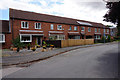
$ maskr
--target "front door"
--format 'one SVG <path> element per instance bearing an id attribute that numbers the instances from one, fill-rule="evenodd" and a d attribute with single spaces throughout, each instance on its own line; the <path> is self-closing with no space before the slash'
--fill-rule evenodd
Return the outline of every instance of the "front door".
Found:
<path id="1" fill-rule="evenodd" d="M 40 45 L 41 45 L 41 37 L 37 37 L 37 44 Z"/>

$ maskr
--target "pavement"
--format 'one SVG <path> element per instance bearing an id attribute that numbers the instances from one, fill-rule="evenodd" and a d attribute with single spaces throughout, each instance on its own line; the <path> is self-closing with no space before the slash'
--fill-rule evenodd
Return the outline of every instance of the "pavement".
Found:
<path id="1" fill-rule="evenodd" d="M 54 56 L 57 55 L 67 52 L 73 50 L 81 48 L 89 47 L 94 46 L 107 45 L 111 44 L 111 43 L 106 43 L 104 44 L 103 43 L 99 44 L 88 45 L 76 46 L 70 47 L 60 48 L 56 49 L 47 51 L 45 52 L 37 52 L 32 54 L 26 55 L 22 55 L 12 56 L 2 57 L 2 61 L 3 69 L 5 66 L 9 66 L 16 65 L 24 64 L 28 63 L 28 64 L 23 66 L 24 67 L 25 66 L 29 66 L 29 64 L 29 63 L 38 61 L 46 59 Z M 112 44 L 117 43 L 115 42 L 111 42 L 113 43 Z"/>
<path id="2" fill-rule="evenodd" d="M 103 80 L 107 78 L 109 79 L 106 80 L 111 80 L 110 78 L 113 78 L 112 80 L 116 80 L 114 78 L 117 78 L 118 76 L 118 48 L 118 43 L 112 44 L 114 43 L 111 43 L 107 44 L 102 44 L 98 46 L 96 46 L 96 43 L 93 47 L 89 47 L 79 48 L 80 46 L 76 49 L 71 51 L 66 52 L 63 54 L 58 55 L 42 61 L 35 63 L 28 67 L 23 68 L 8 75 L 4 76 L 4 78 L 9 78 L 4 80 L 14 80 L 13 78 L 21 78 L 26 80 L 27 77 L 28 79 L 29 80 L 31 78 L 33 79 L 38 78 L 36 79 L 49 78 L 56 78 L 54 79 L 63 78 L 85 78 L 85 79 L 86 80 L 86 78 L 93 78 L 100 80 L 97 78 L 102 78 Z M 65 49 L 69 49 L 67 48 L 62 48 Z M 10 70 L 12 70 L 11 68 Z M 9 70 L 8 71 L 9 73 Z"/>

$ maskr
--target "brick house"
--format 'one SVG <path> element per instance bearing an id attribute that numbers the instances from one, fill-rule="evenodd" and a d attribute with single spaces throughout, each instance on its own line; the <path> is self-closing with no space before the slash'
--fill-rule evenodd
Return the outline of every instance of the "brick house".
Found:
<path id="1" fill-rule="evenodd" d="M 12 38 L 11 40 L 11 31 L 9 25 L 9 21 L 5 20 L 0 20 L 0 26 L 1 24 L 0 29 L 0 49 L 1 47 L 4 48 L 8 48 L 10 47 L 6 47 L 9 46 L 11 45 Z"/>
<path id="2" fill-rule="evenodd" d="M 9 34 L 4 34 L 6 35 L 5 45 L 4 43 L 3 48 L 10 48 L 11 44 L 12 44 L 11 41 L 19 36 L 20 36 L 20 41 L 26 43 L 31 43 L 33 46 L 36 43 L 40 45 L 41 45 L 43 39 L 44 40 L 57 40 L 74 39 L 90 39 L 88 38 L 101 39 L 102 37 L 102 36 L 106 35 L 106 36 L 110 34 L 109 28 L 105 27 L 102 23 L 98 23 L 87 21 L 75 19 L 63 17 L 56 16 L 44 14 L 37 13 L 24 11 L 21 10 L 9 9 L 9 21 L 7 21 L 9 26 L 8 25 L 9 30 Z M 8 39 L 10 40 L 8 42 L 7 38 Z M 8 37 L 6 36 L 8 35 Z"/>

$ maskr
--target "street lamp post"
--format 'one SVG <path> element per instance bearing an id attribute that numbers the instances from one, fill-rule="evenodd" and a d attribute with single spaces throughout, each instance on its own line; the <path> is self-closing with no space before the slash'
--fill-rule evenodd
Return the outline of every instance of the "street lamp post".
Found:
<path id="1" fill-rule="evenodd" d="M 105 25 L 104 28 L 104 32 L 103 30 L 104 34 L 103 32 L 104 36 L 104 44 L 105 42 Z"/>

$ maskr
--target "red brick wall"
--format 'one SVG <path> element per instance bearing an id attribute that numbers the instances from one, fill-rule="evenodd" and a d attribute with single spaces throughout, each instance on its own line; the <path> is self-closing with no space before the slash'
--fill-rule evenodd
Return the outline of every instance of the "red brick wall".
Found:
<path id="1" fill-rule="evenodd" d="M 2 43 L 2 48 L 4 49 L 8 48 L 6 49 L 10 48 L 10 47 L 12 43 L 12 35 L 10 34 L 5 34 L 5 43 Z"/>
<path id="2" fill-rule="evenodd" d="M 19 36 L 20 33 L 19 30 L 31 30 L 42 31 L 44 32 L 40 34 L 44 34 L 43 40 L 45 36 L 48 41 L 49 37 L 49 32 L 47 31 L 63 31 L 65 36 L 65 39 L 68 39 L 68 32 L 79 32 L 79 35 L 82 35 L 80 34 L 81 30 L 81 27 L 85 27 L 85 35 L 89 35 L 94 36 L 95 30 L 95 28 L 91 27 L 89 28 L 91 28 L 91 32 L 88 32 L 88 27 L 84 26 L 77 26 L 78 27 L 78 31 L 74 31 L 74 26 L 75 26 L 77 25 L 72 25 L 60 24 L 52 23 L 40 22 L 38 23 L 41 23 L 41 29 L 35 29 L 35 22 L 37 22 L 39 21 L 26 21 L 28 22 L 29 22 L 29 27 L 30 28 L 26 29 L 21 28 L 21 21 L 25 21 L 27 20 L 20 20 L 14 19 L 13 24 L 13 35 L 12 33 L 12 32 L 11 33 L 11 34 L 6 34 L 6 42 L 7 43 L 3 44 L 3 48 L 10 48 L 10 47 L 12 43 L 11 44 L 12 39 L 12 35 L 14 36 L 13 37 L 14 39 Z M 57 25 L 62 25 L 62 28 L 64 28 L 64 30 L 57 30 Z M 52 30 L 50 29 L 50 25 L 53 24 L 54 25 L 54 29 Z M 11 18 L 10 21 L 11 30 L 12 31 L 12 20 Z M 103 30 L 101 27 L 101 35 L 103 35 L 104 28 Z M 70 31 L 68 30 L 70 26 L 72 26 L 72 30 Z M 33 36 L 33 41 L 35 41 L 36 40 Z M 31 32 L 27 32 L 29 35 L 30 33 L 33 34 Z M 37 31 L 36 34 L 38 34 Z M 25 32 L 20 32 L 23 33 Z M 34 44 L 33 42 L 32 44 Z"/>

